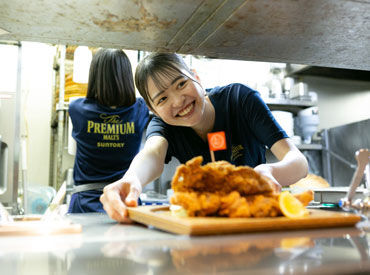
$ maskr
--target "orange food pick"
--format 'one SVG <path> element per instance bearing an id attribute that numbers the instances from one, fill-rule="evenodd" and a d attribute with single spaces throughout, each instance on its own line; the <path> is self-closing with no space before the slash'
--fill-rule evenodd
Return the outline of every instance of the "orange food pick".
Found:
<path id="1" fill-rule="evenodd" d="M 284 215 L 285 216 L 289 218 L 297 218 L 305 216 L 309 214 L 309 212 L 301 202 L 289 192 L 287 191 L 283 191 L 285 192 L 280 193 L 278 198 L 279 202 L 279 206 L 281 210 Z"/>
<path id="2" fill-rule="evenodd" d="M 208 136 L 208 141 L 210 150 L 213 151 L 224 150 L 227 148 L 226 143 L 225 131 L 221 131 L 219 132 L 208 133 L 207 138 Z"/>

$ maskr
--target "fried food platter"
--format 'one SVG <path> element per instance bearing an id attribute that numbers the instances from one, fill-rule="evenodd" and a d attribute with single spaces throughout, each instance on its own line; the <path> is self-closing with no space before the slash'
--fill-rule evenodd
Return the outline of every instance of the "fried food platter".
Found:
<path id="1" fill-rule="evenodd" d="M 130 218 L 139 223 L 154 227 L 172 233 L 190 235 L 206 235 L 225 234 L 249 232 L 286 230 L 307 229 L 316 228 L 339 227 L 353 226 L 361 220 L 361 216 L 350 213 L 328 211 L 312 209 L 309 210 L 309 215 L 294 219 L 281 216 L 277 217 L 257 218 L 202 217 L 179 217 L 171 215 L 169 206 L 151 206 L 146 206 L 132 207 L 128 209 Z"/>

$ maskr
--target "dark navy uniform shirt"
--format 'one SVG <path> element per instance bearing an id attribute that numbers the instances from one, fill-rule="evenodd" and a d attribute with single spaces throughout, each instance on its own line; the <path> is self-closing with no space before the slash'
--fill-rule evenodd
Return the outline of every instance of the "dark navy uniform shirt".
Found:
<path id="1" fill-rule="evenodd" d="M 127 170 L 132 160 L 139 151 L 141 143 L 143 131 L 149 120 L 149 111 L 143 99 L 139 97 L 134 105 L 128 107 L 112 108 L 100 105 L 93 99 L 81 98 L 71 102 L 69 106 L 69 114 L 71 118 L 73 126 L 72 135 L 76 141 L 77 147 L 73 174 L 75 185 L 100 182 L 111 183 L 121 178 Z M 80 212 L 103 211 L 99 199 L 101 192 L 95 191 L 85 191 L 73 195 L 70 210 L 72 212 Z M 78 208 L 73 210 L 73 204 Z M 80 200 L 76 201 L 78 197 Z"/>
<path id="2" fill-rule="evenodd" d="M 227 150 L 215 151 L 215 159 L 228 161 L 236 165 L 247 165 L 253 167 L 266 162 L 265 156 L 266 146 L 270 148 L 276 142 L 281 139 L 288 137 L 284 130 L 280 127 L 267 106 L 260 97 L 258 92 L 244 85 L 235 83 L 226 86 L 214 88 L 206 91 L 215 109 L 215 124 L 212 132 L 224 131 L 226 136 Z M 173 126 L 166 124 L 163 120 L 158 117 L 154 117 L 149 124 L 147 131 L 147 139 L 151 136 L 160 135 L 167 139 L 169 145 L 166 157 L 166 164 L 170 161 L 172 157 L 176 157 L 182 164 L 194 157 L 201 155 L 204 159 L 204 164 L 211 161 L 208 143 L 202 140 L 191 127 Z"/>

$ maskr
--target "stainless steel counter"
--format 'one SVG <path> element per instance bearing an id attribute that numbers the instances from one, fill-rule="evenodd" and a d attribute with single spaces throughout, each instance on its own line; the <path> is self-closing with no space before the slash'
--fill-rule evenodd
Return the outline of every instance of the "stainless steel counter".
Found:
<path id="1" fill-rule="evenodd" d="M 73 221 L 82 224 L 83 230 L 81 234 L 13 237 L 0 237 L 0 271 L 1 275 L 20 274 L 79 274 L 188 274 L 246 274 L 247 270 L 251 274 L 350 274 L 357 273 L 370 274 L 370 234 L 359 228 L 342 228 L 243 234 L 199 237 L 191 237 L 171 234 L 136 224 L 132 225 L 124 225 L 118 224 L 102 214 L 69 215 Z"/>

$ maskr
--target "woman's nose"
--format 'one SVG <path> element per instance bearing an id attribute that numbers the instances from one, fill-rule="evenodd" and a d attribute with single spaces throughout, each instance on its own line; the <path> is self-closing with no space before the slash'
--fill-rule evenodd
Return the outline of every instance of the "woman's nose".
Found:
<path id="1" fill-rule="evenodd" d="M 186 98 L 182 95 L 175 95 L 173 98 L 172 106 L 175 107 L 182 107 L 184 103 L 185 99 Z"/>

